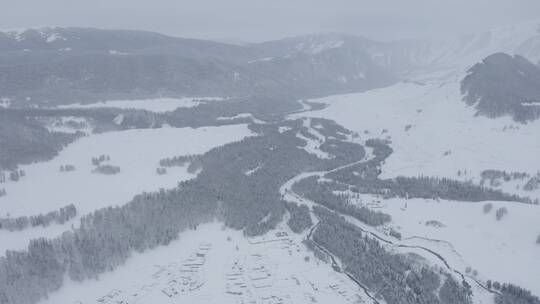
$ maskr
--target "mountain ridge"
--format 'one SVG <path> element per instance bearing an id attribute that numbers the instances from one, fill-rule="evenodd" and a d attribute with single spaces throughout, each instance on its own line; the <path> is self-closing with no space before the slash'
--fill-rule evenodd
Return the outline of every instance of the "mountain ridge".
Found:
<path id="1" fill-rule="evenodd" d="M 490 117 L 499 117 L 505 115 L 510 115 L 517 121 L 525 122 L 540 117 L 540 68 L 525 58 L 519 55 L 512 56 L 504 53 L 496 53 L 487 57 L 481 62 L 475 65 L 470 69 L 468 74 L 463 80 L 461 84 L 461 91 L 464 95 L 464 99 L 467 104 L 476 108 L 478 114 Z"/>
<path id="2" fill-rule="evenodd" d="M 415 80 L 430 74 L 446 70 L 459 77 L 481 60 L 496 52 L 505 52 L 511 55 L 520 54 L 533 62 L 540 57 L 540 23 L 531 22 L 496 29 L 455 39 L 445 37 L 437 42 L 433 40 L 405 40 L 390 42 L 381 42 L 348 34 L 334 33 L 310 34 L 242 46 L 206 40 L 180 38 L 147 31 L 131 30 L 111 30 L 71 27 L 52 27 L 0 32 L 0 80 L 1 98 L 14 106 L 95 102 L 100 100 L 150 98 L 161 96 L 177 97 L 186 96 L 248 96 L 269 94 L 269 92 L 287 92 L 296 99 L 344 93 L 359 92 L 386 86 L 401 80 Z"/>
<path id="3" fill-rule="evenodd" d="M 4 35 L 0 40 L 0 87 L 4 98 L 9 98 L 12 105 L 43 103 L 57 104 L 79 102 L 89 102 L 114 98 L 124 99 L 153 97 L 163 95 L 173 96 L 246 96 L 280 90 L 294 96 L 319 95 L 366 90 L 387 85 L 395 81 L 395 77 L 389 72 L 375 64 L 369 56 L 362 55 L 321 52 L 299 56 L 285 56 L 275 61 L 261 59 L 265 53 L 253 47 L 243 47 L 203 40 L 176 38 L 144 31 L 49 28 L 45 30 L 28 30 Z"/>

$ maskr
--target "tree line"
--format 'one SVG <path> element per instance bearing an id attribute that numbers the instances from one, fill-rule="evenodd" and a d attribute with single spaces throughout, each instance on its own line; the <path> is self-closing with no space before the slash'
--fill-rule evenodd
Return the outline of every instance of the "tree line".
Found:
<path id="1" fill-rule="evenodd" d="M 508 194 L 501 191 L 473 184 L 472 182 L 465 182 L 444 178 L 420 176 L 418 177 L 404 177 L 402 176 L 391 179 L 380 179 L 381 170 L 381 166 L 392 151 L 388 143 L 382 140 L 368 140 L 365 145 L 373 148 L 374 157 L 370 160 L 326 175 L 325 177 L 347 185 L 354 186 L 353 191 L 361 193 L 372 194 L 378 194 L 387 198 L 394 197 L 411 198 L 440 199 L 476 202 L 489 200 L 494 201 L 512 201 L 531 204 L 538 204 L 538 201 L 534 201 L 530 199 L 511 194 Z"/>
<path id="2" fill-rule="evenodd" d="M 80 281 L 90 278 L 96 278 L 103 272 L 113 270 L 122 263 L 135 251 L 140 252 L 170 243 L 178 237 L 178 233 L 196 224 L 208 221 L 214 217 L 216 206 L 216 198 L 202 191 L 196 181 L 181 184 L 177 189 L 152 193 L 144 193 L 135 197 L 130 203 L 121 207 L 111 207 L 98 210 L 82 218 L 80 228 L 65 232 L 59 237 L 51 240 L 39 239 L 31 241 L 26 251 L 6 251 L 5 256 L 0 258 L 0 304 L 36 303 L 50 292 L 60 289 L 66 276 L 75 281 Z"/>
<path id="3" fill-rule="evenodd" d="M 199 158 L 200 172 L 194 179 L 180 183 L 177 188 L 138 195 L 126 205 L 101 209 L 83 217 L 79 228 L 66 232 L 59 237 L 51 240 L 41 239 L 32 241 L 27 250 L 6 252 L 5 256 L 0 258 L 0 303 L 28 304 L 36 302 L 61 286 L 66 276 L 77 281 L 98 277 L 103 272 L 113 270 L 120 265 L 134 252 L 142 252 L 160 246 L 164 246 L 175 240 L 182 231 L 217 218 L 233 229 L 240 229 L 248 236 L 263 234 L 274 228 L 287 212 L 291 212 L 291 225 L 299 230 L 307 226 L 307 211 L 301 207 L 290 207 L 283 203 L 279 190 L 286 181 L 303 172 L 327 170 L 362 159 L 366 153 L 361 145 L 335 139 L 332 145 L 321 147 L 336 158 L 322 160 L 297 147 L 303 144 L 294 132 L 304 128 L 301 120 L 291 121 L 287 120 L 264 124 L 253 124 L 248 127 L 258 135 L 212 149 Z M 404 262 L 404 256 L 393 257 L 387 256 L 377 263 L 377 253 L 386 254 L 378 243 L 371 243 L 366 237 L 356 241 L 359 231 L 346 226 L 338 229 L 336 243 L 328 242 L 325 247 L 332 248 L 347 261 L 351 273 L 359 277 L 364 270 L 372 270 L 384 265 L 373 274 L 372 280 L 382 280 L 383 288 L 375 289 L 387 299 L 391 299 L 394 292 L 400 296 L 428 299 L 433 288 L 420 285 L 420 296 L 415 293 L 398 294 L 394 280 L 407 278 L 402 274 L 411 268 L 410 261 Z M 439 297 L 443 303 L 468 303 L 442 301 L 442 299 L 460 300 L 462 285 L 441 276 Z M 374 249 L 363 256 L 366 260 L 351 258 L 351 253 L 360 254 L 359 249 L 349 244 L 368 245 Z M 318 240 L 322 242 L 332 234 L 334 223 L 328 220 L 329 225 L 321 230 Z M 340 139 L 339 130 L 328 123 L 328 135 Z M 248 177 L 244 173 L 257 165 L 261 168 Z M 279 133 L 279 127 L 289 127 L 293 132 Z M 325 130 L 327 120 L 318 121 Z M 324 230 L 332 233 L 323 234 Z"/>
<path id="4" fill-rule="evenodd" d="M 10 231 L 20 231 L 30 227 L 37 227 L 39 226 L 46 227 L 53 223 L 62 224 L 72 219 L 77 215 L 77 211 L 76 207 L 72 203 L 70 205 L 63 207 L 58 210 L 52 211 L 48 213 L 30 216 L 23 216 L 15 218 L 0 218 L 0 229 L 4 229 Z"/>
<path id="5" fill-rule="evenodd" d="M 107 164 L 103 165 L 100 165 L 96 167 L 92 170 L 92 173 L 96 173 L 106 175 L 114 175 L 120 173 L 121 169 L 120 167 Z"/>
<path id="6" fill-rule="evenodd" d="M 159 161 L 160 166 L 165 167 L 184 166 L 189 163 L 200 157 L 200 155 L 183 155 L 181 156 L 176 156 L 168 158 L 164 158 Z"/>
<path id="7" fill-rule="evenodd" d="M 5 256 L 0 258 L 0 304 L 27 304 L 34 303 L 62 286 L 65 276 L 77 281 L 98 277 L 103 272 L 113 270 L 122 263 L 134 252 L 140 252 L 168 244 L 177 238 L 181 231 L 216 218 L 220 219 L 229 227 L 243 230 L 245 235 L 259 235 L 273 229 L 282 219 L 287 210 L 280 197 L 279 188 L 286 181 L 304 171 L 315 169 L 327 169 L 362 158 L 364 152 L 360 145 L 350 152 L 350 146 L 334 150 L 342 161 L 332 160 L 323 161 L 299 148 L 301 141 L 293 134 L 281 134 L 277 129 L 284 124 L 293 128 L 302 128 L 302 121 L 287 121 L 264 125 L 249 125 L 259 135 L 212 149 L 201 157 L 202 171 L 193 180 L 182 182 L 175 189 L 140 194 L 124 206 L 103 208 L 83 217 L 79 228 L 69 231 L 54 239 L 40 239 L 32 241 L 27 250 L 6 252 Z M 268 163 L 249 177 L 243 173 L 261 163 Z"/>
<path id="8" fill-rule="evenodd" d="M 451 275 L 440 269 L 430 268 L 420 263 L 414 258 L 407 255 L 392 253 L 388 251 L 375 239 L 365 234 L 355 226 L 349 223 L 340 215 L 325 208 L 316 206 L 314 212 L 320 220 L 320 224 L 313 233 L 313 241 L 320 245 L 340 259 L 345 271 L 373 291 L 377 298 L 382 298 L 387 304 L 422 304 L 426 303 L 435 304 L 470 304 L 472 291 L 466 281 L 459 282 Z"/>
<path id="9" fill-rule="evenodd" d="M 38 161 L 43 161 L 51 159 L 57 155 L 60 150 L 78 138 L 85 135 L 81 131 L 74 134 L 59 132 L 52 132 L 47 129 L 32 116 L 28 117 L 20 113 L 0 108 L 0 140 L 2 147 L 0 150 L 0 170 L 16 170 L 19 165 L 24 164 L 29 164 Z"/>
<path id="10" fill-rule="evenodd" d="M 313 224 L 311 217 L 310 212 L 308 207 L 304 205 L 299 205 L 295 203 L 291 202 L 283 201 L 286 209 L 290 216 L 287 222 L 287 224 L 292 231 L 296 233 L 301 233 L 307 229 L 309 229 Z"/>
<path id="11" fill-rule="evenodd" d="M 495 298 L 495 304 L 540 304 L 540 298 L 534 295 L 528 290 L 512 284 L 504 283 L 506 284 L 499 285 L 500 287 L 495 289 L 500 290 L 500 294 L 497 294 Z"/>
<path id="12" fill-rule="evenodd" d="M 370 226 L 379 226 L 391 222 L 391 216 L 382 212 L 373 210 L 364 206 L 357 206 L 351 203 L 346 196 L 336 195 L 334 191 L 349 189 L 347 187 L 331 181 L 327 181 L 321 182 L 317 176 L 312 176 L 295 183 L 292 188 L 294 192 L 313 201 L 318 204 L 343 214 L 349 215 Z"/>

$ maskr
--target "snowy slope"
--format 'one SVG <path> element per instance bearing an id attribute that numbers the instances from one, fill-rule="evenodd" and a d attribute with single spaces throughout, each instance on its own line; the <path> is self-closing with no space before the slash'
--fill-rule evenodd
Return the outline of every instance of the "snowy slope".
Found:
<path id="1" fill-rule="evenodd" d="M 399 244 L 424 246 L 441 254 L 451 266 L 466 274 L 467 267 L 478 272 L 476 278 L 484 281 L 489 279 L 501 282 L 511 282 L 531 290 L 535 294 L 540 294 L 540 271 L 540 246 L 534 242 L 540 232 L 540 228 L 537 224 L 540 219 L 540 206 L 507 202 L 484 202 L 478 203 L 416 199 L 403 200 L 398 198 L 385 200 L 369 195 L 361 195 L 359 199 L 350 199 L 353 203 L 371 207 L 391 215 L 393 219 L 391 226 L 402 234 L 402 240 Z M 500 220 L 496 220 L 495 211 L 503 207 L 507 208 L 508 214 Z M 489 213 L 484 213 L 483 206 L 489 203 L 494 207 Z M 436 221 L 443 226 L 430 225 L 429 221 Z"/>
<path id="2" fill-rule="evenodd" d="M 68 40 L 59 33 L 59 28 L 55 27 L 51 27 L 43 26 L 44 27 L 22 28 L 6 29 L 0 30 L 0 32 L 9 38 L 13 39 L 18 42 L 21 42 L 27 39 L 34 39 L 39 40 L 44 43 L 52 43 L 56 41 L 64 41 Z"/>
<path id="3" fill-rule="evenodd" d="M 465 70 L 482 59 L 496 52 L 504 52 L 512 55 L 519 54 L 537 64 L 540 60 L 540 20 L 533 20 L 496 28 L 486 31 L 457 37 L 443 37 L 383 43 L 371 42 L 365 46 L 367 51 L 377 63 L 408 77 L 419 76 L 428 72 L 433 72 L 456 69 Z"/>
<path id="4" fill-rule="evenodd" d="M 464 71 L 482 59 L 496 52 L 503 52 L 514 55 L 519 54 L 538 64 L 540 60 L 540 20 L 533 20 L 496 28 L 486 31 L 457 36 L 446 36 L 411 39 L 389 42 L 383 42 L 371 40 L 361 37 L 336 33 L 316 34 L 288 38 L 276 41 L 267 42 L 253 46 L 262 50 L 264 56 L 253 62 L 266 61 L 274 61 L 280 58 L 293 56 L 299 53 L 315 56 L 322 53 L 339 52 L 354 54 L 358 56 L 365 54 L 380 66 L 396 73 L 403 79 L 423 77 L 428 73 L 452 74 L 458 71 Z M 357 77 L 362 77 L 362 70 L 359 69 Z"/>
<path id="5" fill-rule="evenodd" d="M 375 137 L 390 138 L 394 152 L 387 160 L 383 167 L 383 176 L 392 177 L 400 175 L 415 176 L 421 175 L 457 177 L 457 171 L 465 169 L 470 172 L 469 176 L 478 176 L 483 169 L 494 169 L 529 172 L 533 176 L 539 168 L 540 142 L 537 138 L 540 133 L 540 121 L 527 124 L 514 123 L 509 117 L 494 119 L 475 116 L 475 109 L 466 105 L 462 100 L 458 79 L 447 82 L 434 82 L 423 84 L 403 82 L 390 87 L 357 94 L 331 96 L 315 100 L 329 105 L 326 109 L 300 114 L 304 116 L 329 118 L 367 138 Z"/>
<path id="6" fill-rule="evenodd" d="M 515 122 L 509 117 L 491 119 L 475 115 L 476 110 L 461 100 L 460 83 L 463 75 L 442 79 L 426 74 L 426 82 L 402 82 L 392 86 L 363 93 L 332 96 L 311 100 L 328 104 L 326 109 L 293 115 L 292 117 L 318 117 L 331 119 L 347 128 L 359 133 L 362 138 L 389 138 L 394 151 L 382 166 L 382 177 L 411 176 L 435 176 L 480 182 L 480 174 L 483 170 L 492 169 L 526 172 L 533 176 L 540 168 L 540 139 L 540 121 L 523 124 Z M 494 208 L 489 214 L 484 214 L 482 208 L 484 203 L 469 203 L 415 199 L 394 199 L 386 200 L 365 196 L 362 203 L 373 203 L 369 206 L 392 215 L 393 220 L 390 225 L 402 232 L 404 240 L 398 244 L 427 247 L 441 254 L 452 266 L 464 273 L 468 266 L 478 271 L 478 278 L 484 281 L 488 279 L 514 283 L 529 289 L 539 295 L 540 246 L 535 243 L 540 230 L 540 206 L 506 202 L 493 202 Z M 534 198 L 540 197 L 539 191 L 528 192 L 516 189 L 513 183 L 502 185 L 503 190 Z M 496 220 L 494 212 L 499 207 L 506 207 L 510 213 L 500 221 Z M 438 228 L 425 225 L 430 220 L 437 220 L 445 226 Z"/>
<path id="7" fill-rule="evenodd" d="M 480 60 L 488 55 L 498 52 L 503 52 L 511 54 L 519 54 L 536 63 L 540 61 L 540 20 L 532 20 L 526 22 L 495 28 L 488 31 L 457 39 L 442 46 L 450 49 L 447 56 L 442 56 L 436 59 L 442 62 L 446 61 L 449 62 L 461 57 L 464 62 L 475 62 Z"/>
<path id="8" fill-rule="evenodd" d="M 54 160 L 20 167 L 26 171 L 26 176 L 18 182 L 9 182 L 3 185 L 7 192 L 7 196 L 0 197 L 1 217 L 31 216 L 56 210 L 69 204 L 74 204 L 80 216 L 106 206 L 121 205 L 127 202 L 135 195 L 145 191 L 154 191 L 160 188 L 173 188 L 179 182 L 193 177 L 185 167 L 170 168 L 166 175 L 155 174 L 160 159 L 182 155 L 200 154 L 220 145 L 239 140 L 252 135 L 245 124 L 218 127 L 141 129 L 100 134 L 82 138 L 66 148 Z M 3 256 L 5 249 L 24 249 L 30 239 L 40 236 L 54 236 L 69 228 L 72 223 L 77 224 L 79 220 L 75 219 L 63 225 L 52 225 L 46 228 L 32 228 L 19 232 L 8 232 L 0 229 L 0 251 Z M 121 173 L 111 176 L 92 173 L 91 159 L 104 154 L 109 155 L 111 159 L 108 164 L 120 167 Z M 67 164 L 76 166 L 75 172 L 60 172 L 59 167 Z"/>

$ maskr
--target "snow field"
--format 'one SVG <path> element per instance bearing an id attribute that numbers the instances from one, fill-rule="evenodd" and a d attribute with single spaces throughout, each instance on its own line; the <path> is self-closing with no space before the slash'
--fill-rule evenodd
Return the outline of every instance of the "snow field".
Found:
<path id="1" fill-rule="evenodd" d="M 155 191 L 161 188 L 173 188 L 181 181 L 192 178 L 194 175 L 187 172 L 187 166 L 167 168 L 167 175 L 157 175 L 156 170 L 162 158 L 184 155 L 201 154 L 211 149 L 253 135 L 246 125 L 231 125 L 221 127 L 138 129 L 100 134 L 82 138 L 67 147 L 54 160 L 20 167 L 26 172 L 26 176 L 17 182 L 9 182 L 1 186 L 7 190 L 7 195 L 0 198 L 1 217 L 15 217 L 43 214 L 71 204 L 76 206 L 79 217 L 102 207 L 123 205 L 128 202 L 132 197 L 145 191 Z M 79 223 L 77 218 L 63 225 L 52 225 L 45 228 L 37 227 L 18 232 L 10 232 L 0 229 L 0 251 L 2 255 L 6 249 L 20 249 L 25 248 L 29 240 L 39 236 L 52 237 L 69 228 L 72 223 Z M 120 173 L 113 175 L 106 175 L 91 173 L 95 167 L 91 164 L 91 158 L 107 154 L 111 159 L 106 164 L 120 167 Z M 72 172 L 60 172 L 60 165 L 74 165 L 76 170 Z"/>
<path id="2" fill-rule="evenodd" d="M 472 268 L 470 275 L 484 282 L 488 280 L 513 283 L 529 289 L 535 294 L 540 294 L 540 271 L 540 246 L 535 242 L 540 230 L 538 223 L 540 212 L 540 206 L 509 202 L 485 202 L 475 203 L 440 200 L 410 199 L 406 200 L 398 198 L 383 200 L 370 195 L 361 195 L 359 200 L 354 199 L 350 201 L 392 215 L 391 226 L 402 234 L 402 241 L 394 240 L 398 244 L 422 246 L 434 250 L 443 256 L 452 267 L 465 274 L 468 267 Z M 505 207 L 509 212 L 501 220 L 497 220 L 495 214 L 496 210 Z M 493 205 L 493 209 L 488 213 L 484 213 L 483 206 L 488 203 Z M 430 224 L 431 221 L 436 221 L 443 226 Z M 375 230 L 363 224 L 363 228 Z M 475 270 L 479 273 L 475 276 L 471 273 Z"/>
<path id="3" fill-rule="evenodd" d="M 327 103 L 328 107 L 322 110 L 298 114 L 297 117 L 320 117 L 334 120 L 345 127 L 358 133 L 364 138 L 390 138 L 394 152 L 384 164 L 382 177 L 409 176 L 443 176 L 457 178 L 457 171 L 467 169 L 470 175 L 479 176 L 480 172 L 487 169 L 494 169 L 529 172 L 533 176 L 540 167 L 538 159 L 540 152 L 540 140 L 535 140 L 540 132 L 540 120 L 524 125 L 514 123 L 510 118 L 490 119 L 481 116 L 475 117 L 475 110 L 462 102 L 458 81 L 443 83 L 435 82 L 430 84 L 400 83 L 390 87 L 356 94 L 330 96 L 312 101 Z M 508 129 L 512 125 L 516 129 Z"/>
<path id="4" fill-rule="evenodd" d="M 113 303 L 122 300 L 135 303 L 163 304 L 168 303 L 244 303 L 300 303 L 357 303 L 359 292 L 353 283 L 334 271 L 330 266 L 319 261 L 309 252 L 301 242 L 304 236 L 296 235 L 285 229 L 280 228 L 264 236 L 255 238 L 245 238 L 241 232 L 223 228 L 221 224 L 213 223 L 199 226 L 196 230 L 181 233 L 179 240 L 168 245 L 147 252 L 134 254 L 125 264 L 114 271 L 101 275 L 99 280 L 80 282 L 69 281 L 58 291 L 53 294 L 41 304 L 57 303 Z"/>
<path id="5" fill-rule="evenodd" d="M 113 100 L 105 101 L 89 104 L 73 104 L 60 106 L 59 108 L 81 108 L 85 109 L 92 108 L 99 108 L 103 107 L 110 108 L 135 109 L 147 110 L 153 112 L 161 113 L 175 110 L 178 108 L 184 108 L 195 107 L 205 102 L 220 101 L 224 100 L 224 98 L 214 97 L 197 97 L 195 98 L 187 97 L 185 98 L 160 98 L 152 99 L 130 100 Z"/>

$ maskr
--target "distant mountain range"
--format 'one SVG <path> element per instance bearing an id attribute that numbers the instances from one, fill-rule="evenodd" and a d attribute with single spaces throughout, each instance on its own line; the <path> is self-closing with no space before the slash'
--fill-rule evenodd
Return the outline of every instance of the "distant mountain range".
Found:
<path id="1" fill-rule="evenodd" d="M 324 34 L 308 35 L 261 43 L 241 46 L 202 40 L 177 38 L 151 32 L 127 30 L 105 30 L 85 28 L 64 28 L 54 27 L 0 32 L 0 98 L 15 107 L 31 105 L 53 105 L 71 103 L 84 103 L 110 99 L 131 99 L 161 96 L 246 96 L 285 93 L 289 96 L 300 98 L 361 91 L 387 86 L 401 80 L 414 79 L 421 75 L 444 71 L 462 75 L 477 62 L 494 53 L 501 52 L 520 55 L 535 63 L 540 60 L 540 23 L 531 22 L 454 39 L 428 40 L 410 40 L 391 42 L 380 42 L 345 34 Z M 468 93 L 467 103 L 471 104 L 474 97 L 481 93 L 473 88 L 493 70 L 477 67 L 462 86 Z M 498 95 L 499 100 L 485 103 L 479 107 L 479 113 L 491 116 L 498 115 L 503 110 L 485 110 L 495 102 L 499 106 L 506 95 Z M 513 106 L 506 114 L 522 117 Z M 494 93 L 481 95 L 492 99 Z M 493 58 L 483 62 L 492 62 Z"/>
<path id="2" fill-rule="evenodd" d="M 267 56 L 283 56 L 300 51 L 307 53 L 319 53 L 325 50 L 336 48 L 346 48 L 352 51 L 365 53 L 378 65 L 404 78 L 415 74 L 460 68 L 464 70 L 488 56 L 498 52 L 521 55 L 535 63 L 540 62 L 540 21 L 531 21 L 455 38 L 423 39 L 414 39 L 389 42 L 381 42 L 351 35 L 337 34 L 329 34 L 309 35 L 262 43 L 255 46 L 259 50 L 266 52 Z"/>
<path id="3" fill-rule="evenodd" d="M 240 96 L 279 91 L 301 96 L 327 94 L 364 90 L 388 85 L 396 81 L 394 75 L 378 65 L 364 52 L 351 52 L 344 48 L 324 49 L 317 53 L 294 52 L 278 58 L 267 58 L 267 51 L 256 45 L 243 47 L 201 40 L 175 38 L 141 31 L 105 30 L 74 28 L 47 28 L 0 34 L 0 85 L 2 97 L 10 98 L 13 104 L 46 102 L 52 104 L 83 102 L 114 98 L 138 98 L 162 95 L 175 96 L 201 95 L 208 96 Z"/>

